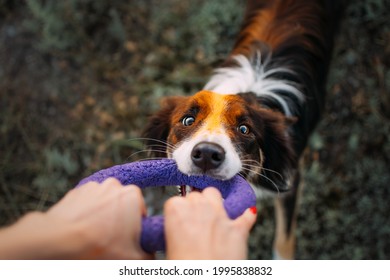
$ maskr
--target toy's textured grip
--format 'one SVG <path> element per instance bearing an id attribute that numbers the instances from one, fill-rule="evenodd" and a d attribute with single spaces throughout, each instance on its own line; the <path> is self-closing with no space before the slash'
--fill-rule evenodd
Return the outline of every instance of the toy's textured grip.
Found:
<path id="1" fill-rule="evenodd" d="M 189 176 L 182 173 L 178 170 L 175 161 L 170 159 L 156 160 L 142 161 L 119 165 L 99 171 L 81 181 L 78 186 L 90 181 L 101 182 L 110 177 L 116 178 L 124 185 L 134 184 L 142 188 L 181 185 L 187 185 L 202 189 L 211 186 L 216 187 L 221 193 L 224 199 L 224 206 L 230 219 L 234 219 L 241 215 L 246 209 L 256 205 L 256 198 L 253 190 L 244 178 L 238 175 L 229 180 L 223 181 L 202 175 L 196 176 Z M 141 246 L 147 252 L 151 252 L 160 251 L 165 249 L 164 222 L 162 216 L 147 217 L 143 219 L 141 239 Z"/>

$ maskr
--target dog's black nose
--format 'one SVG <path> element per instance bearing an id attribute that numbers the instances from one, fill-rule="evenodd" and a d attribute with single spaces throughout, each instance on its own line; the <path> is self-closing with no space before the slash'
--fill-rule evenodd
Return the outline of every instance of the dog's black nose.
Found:
<path id="1" fill-rule="evenodd" d="M 201 142 L 196 145 L 191 152 L 191 156 L 193 163 L 204 171 L 217 168 L 221 165 L 225 158 L 225 150 L 219 145 L 215 143 L 205 142 Z"/>

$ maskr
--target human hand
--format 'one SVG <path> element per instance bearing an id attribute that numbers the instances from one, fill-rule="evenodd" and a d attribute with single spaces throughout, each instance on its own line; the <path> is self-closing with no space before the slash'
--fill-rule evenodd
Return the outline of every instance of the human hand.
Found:
<path id="1" fill-rule="evenodd" d="M 146 209 L 143 197 L 139 188 L 135 186 L 129 186 L 123 187 L 117 179 L 110 178 L 100 184 L 93 182 L 88 183 L 70 191 L 64 198 L 55 205 L 45 214 L 53 223 L 62 227 L 67 226 L 75 228 L 82 245 L 78 253 L 67 257 L 71 258 L 98 259 L 149 259 L 153 257 L 145 253 L 140 246 L 141 222 L 141 218 L 146 215 Z"/>
<path id="2" fill-rule="evenodd" d="M 255 207 L 246 210 L 241 216 L 234 220 L 229 219 L 223 205 L 223 201 L 220 192 L 214 188 L 206 188 L 202 193 L 196 192 L 192 192 L 186 197 L 174 197 L 168 200 L 164 205 L 165 225 L 165 234 L 167 241 L 167 259 L 247 259 L 247 241 L 250 230 L 254 224 L 257 216 Z"/>

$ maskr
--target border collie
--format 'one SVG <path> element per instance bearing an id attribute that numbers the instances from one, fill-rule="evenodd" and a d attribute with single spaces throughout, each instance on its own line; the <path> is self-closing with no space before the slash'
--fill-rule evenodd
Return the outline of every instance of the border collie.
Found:
<path id="1" fill-rule="evenodd" d="M 333 45 L 333 35 L 337 18 L 335 6 L 341 1 L 301 0 L 249 0 L 246 15 L 235 46 L 225 62 L 216 70 L 202 90 L 192 96 L 178 96 L 168 97 L 163 100 L 161 109 L 151 116 L 144 135 L 147 139 L 147 145 L 160 155 L 175 159 L 180 171 L 189 175 L 205 174 L 225 181 L 237 174 L 244 176 L 256 190 L 265 190 L 269 193 L 275 193 L 276 219 L 276 231 L 274 243 L 274 258 L 290 259 L 294 257 L 297 203 L 299 194 L 299 181 L 298 161 L 307 143 L 308 138 L 319 120 L 324 104 L 326 79 Z M 181 188 L 182 196 L 191 189 Z"/>

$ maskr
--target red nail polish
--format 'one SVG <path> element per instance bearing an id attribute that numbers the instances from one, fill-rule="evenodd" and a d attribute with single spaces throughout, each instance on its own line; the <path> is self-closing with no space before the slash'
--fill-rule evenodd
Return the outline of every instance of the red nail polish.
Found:
<path id="1" fill-rule="evenodd" d="M 250 211 L 254 214 L 258 213 L 257 212 L 257 208 L 258 207 L 254 206 L 250 208 Z"/>

